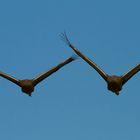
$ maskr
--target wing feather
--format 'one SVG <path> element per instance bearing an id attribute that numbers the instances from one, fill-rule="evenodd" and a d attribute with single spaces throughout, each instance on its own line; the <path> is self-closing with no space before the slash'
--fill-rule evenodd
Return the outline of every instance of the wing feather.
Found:
<path id="1" fill-rule="evenodd" d="M 124 84 L 133 76 L 138 72 L 140 71 L 140 64 L 137 65 L 125 74 L 122 76 L 123 80 L 123 84 Z"/>
<path id="2" fill-rule="evenodd" d="M 107 79 L 108 75 L 100 68 L 98 67 L 96 63 L 95 63 L 82 53 L 76 48 L 72 45 L 67 36 L 65 32 L 61 34 L 61 37 L 64 42 L 71 48 L 74 50 L 77 55 L 78 55 L 84 60 L 92 67 L 98 72 L 105 81 L 107 81 Z"/>
<path id="3" fill-rule="evenodd" d="M 75 57 L 71 57 L 67 59 L 63 62 L 52 68 L 46 72 L 42 73 L 42 74 L 35 78 L 33 80 L 34 85 L 36 85 L 43 80 L 49 76 L 54 73 L 67 64 L 75 60 L 77 58 Z"/>
<path id="4" fill-rule="evenodd" d="M 2 72 L 0 72 L 0 76 L 16 84 L 16 85 L 20 86 L 20 84 L 19 80 L 18 80 L 15 78 L 9 75 Z"/>

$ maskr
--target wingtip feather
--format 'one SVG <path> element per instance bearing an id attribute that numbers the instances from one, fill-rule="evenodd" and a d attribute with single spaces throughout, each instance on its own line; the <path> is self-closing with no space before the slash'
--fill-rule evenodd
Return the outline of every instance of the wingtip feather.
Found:
<path id="1" fill-rule="evenodd" d="M 74 55 L 71 56 L 72 59 L 75 60 L 79 59 L 79 56 L 74 54 Z"/>

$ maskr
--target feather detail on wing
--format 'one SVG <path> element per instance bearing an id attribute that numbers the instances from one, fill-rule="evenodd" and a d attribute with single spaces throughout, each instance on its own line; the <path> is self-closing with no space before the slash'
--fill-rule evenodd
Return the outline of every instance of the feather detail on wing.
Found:
<path id="1" fill-rule="evenodd" d="M 138 72 L 140 71 L 140 64 L 139 64 L 133 68 L 125 74 L 122 76 L 123 80 L 123 84 L 124 84 L 133 76 Z"/>
<path id="2" fill-rule="evenodd" d="M 76 48 L 72 45 L 67 36 L 65 32 L 61 34 L 61 37 L 64 42 L 71 48 L 75 51 L 75 53 L 81 57 L 83 59 L 92 67 L 101 75 L 103 79 L 107 82 L 107 78 L 108 76 L 102 69 L 98 67 L 96 63 L 95 63 L 83 54 Z"/>
<path id="3" fill-rule="evenodd" d="M 74 57 L 71 57 L 67 59 L 63 62 L 52 68 L 46 72 L 45 72 L 37 77 L 33 79 L 34 86 L 35 85 L 36 85 L 43 80 L 58 70 L 67 64 L 75 60 L 76 58 L 77 60 L 76 56 L 72 56 Z"/>

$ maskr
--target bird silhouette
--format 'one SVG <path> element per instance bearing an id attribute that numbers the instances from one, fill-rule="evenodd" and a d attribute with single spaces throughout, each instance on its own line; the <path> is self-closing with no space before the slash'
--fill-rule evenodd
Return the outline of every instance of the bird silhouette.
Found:
<path id="1" fill-rule="evenodd" d="M 109 90 L 116 94 L 117 95 L 119 95 L 119 93 L 122 89 L 123 85 L 133 76 L 138 72 L 140 71 L 140 64 L 137 65 L 129 71 L 123 75 L 122 76 L 110 75 L 106 74 L 102 69 L 98 67 L 96 63 L 95 63 L 82 53 L 76 48 L 74 48 L 76 47 L 72 45 L 67 36 L 65 32 L 61 34 L 61 38 L 68 46 L 74 50 L 77 55 L 78 55 L 84 60 L 93 68 L 98 72 L 103 79 L 107 82 L 107 86 L 108 90 Z"/>
<path id="2" fill-rule="evenodd" d="M 55 72 L 67 64 L 75 60 L 76 59 L 78 58 L 75 56 L 73 56 L 67 59 L 63 62 L 52 68 L 46 72 L 45 72 L 33 79 L 29 79 L 19 80 L 13 77 L 2 72 L 0 72 L 0 76 L 7 79 L 12 82 L 21 87 L 22 92 L 26 93 L 27 95 L 31 96 L 32 92 L 34 91 L 34 87 L 40 82 Z"/>

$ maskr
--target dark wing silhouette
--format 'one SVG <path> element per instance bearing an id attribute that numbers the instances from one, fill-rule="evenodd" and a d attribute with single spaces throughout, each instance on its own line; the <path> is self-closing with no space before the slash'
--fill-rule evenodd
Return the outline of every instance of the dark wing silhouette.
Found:
<path id="1" fill-rule="evenodd" d="M 71 57 L 67 59 L 63 62 L 52 68 L 46 72 L 45 72 L 37 77 L 33 79 L 34 86 L 35 85 L 36 85 L 43 80 L 55 72 L 61 68 L 65 65 L 75 60 L 77 58 L 74 56 L 72 57 Z"/>
<path id="2" fill-rule="evenodd" d="M 107 81 L 107 79 L 108 75 L 100 68 L 98 67 L 96 63 L 95 63 L 83 54 L 76 48 L 72 45 L 67 36 L 65 32 L 61 34 L 61 37 L 62 39 L 68 46 L 74 50 L 77 55 L 78 55 L 83 59 L 92 67 L 100 74 L 105 81 Z"/>
<path id="3" fill-rule="evenodd" d="M 18 85 L 19 87 L 20 85 L 19 79 L 18 81 L 16 78 L 15 78 L 2 72 L 0 72 L 0 76 Z"/>
<path id="4" fill-rule="evenodd" d="M 140 71 L 140 64 L 139 64 L 133 68 L 125 74 L 122 76 L 123 80 L 123 84 L 124 84 L 133 76 L 138 72 Z"/>

